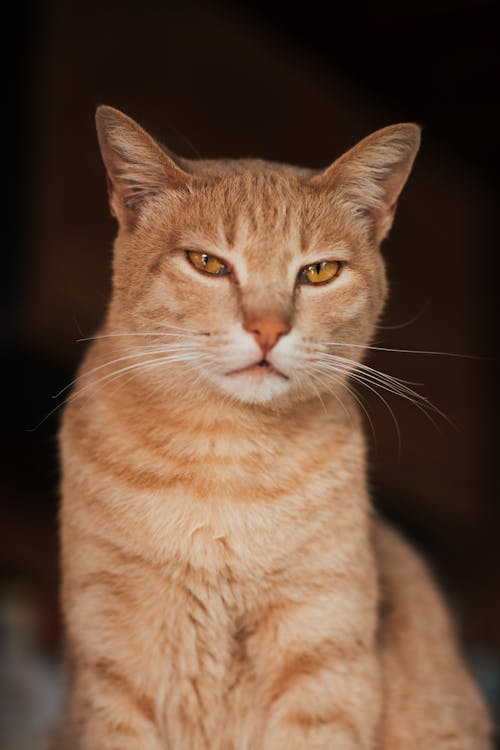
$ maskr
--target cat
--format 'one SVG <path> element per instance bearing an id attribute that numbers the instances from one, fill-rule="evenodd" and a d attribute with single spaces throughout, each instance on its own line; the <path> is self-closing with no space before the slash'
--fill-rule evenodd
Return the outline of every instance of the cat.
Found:
<path id="1" fill-rule="evenodd" d="M 65 412 L 60 437 L 62 468 L 62 600 L 67 642 L 67 704 L 53 745 L 61 750 L 482 750 L 491 747 L 489 715 L 462 661 L 451 622 L 437 587 L 419 555 L 369 505 L 363 421 L 348 379 L 375 377 L 362 360 L 386 300 L 387 282 L 379 246 L 391 227 L 396 205 L 419 147 L 420 129 L 408 122 L 374 132 L 322 171 L 257 160 L 190 160 L 173 155 L 122 112 L 103 105 L 97 110 L 97 132 L 108 177 L 110 206 L 118 224 L 113 263 L 113 290 L 105 323 L 89 348 Z"/>

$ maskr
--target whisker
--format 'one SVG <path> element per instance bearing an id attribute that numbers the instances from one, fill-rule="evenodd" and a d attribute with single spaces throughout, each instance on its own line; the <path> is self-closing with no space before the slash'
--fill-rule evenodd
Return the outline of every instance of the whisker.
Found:
<path id="1" fill-rule="evenodd" d="M 159 358 L 161 359 L 148 360 L 144 363 L 142 368 L 138 367 L 135 369 L 130 368 L 130 372 L 127 367 L 114 373 L 111 373 L 107 384 L 116 382 L 115 390 L 124 387 L 133 380 L 139 371 L 148 371 L 165 364 L 164 358 Z M 152 387 L 155 391 L 161 387 L 162 383 L 151 380 L 148 387 Z M 68 402 L 72 397 L 76 398 L 83 393 L 83 390 L 68 398 Z M 101 380 L 99 380 L 94 383 L 90 383 L 88 387 L 90 388 L 94 385 L 98 385 Z M 205 354 L 201 353 L 198 359 L 203 361 Z M 199 375 L 195 381 L 195 384 L 199 378 Z"/>
<path id="2" fill-rule="evenodd" d="M 415 382 L 405 380 L 376 369 L 364 363 L 344 357 L 324 352 L 322 352 L 320 356 L 337 361 L 344 362 L 368 373 L 380 375 L 387 379 L 393 381 L 396 385 L 411 386 L 409 385 L 420 386 L 424 384 Z"/>
<path id="3" fill-rule="evenodd" d="M 427 400 L 426 398 L 409 387 L 409 385 L 422 385 L 419 383 L 414 383 L 396 377 L 377 369 L 351 359 L 337 355 L 325 353 L 320 353 L 320 357 L 322 361 L 333 362 L 347 368 L 349 371 L 354 370 L 365 376 L 392 386 L 402 392 L 423 400 Z"/>
<path id="4" fill-rule="evenodd" d="M 429 301 L 426 301 L 418 313 L 411 318 L 407 321 L 403 323 L 394 325 L 378 325 L 377 327 L 380 329 L 391 330 L 395 330 L 404 328 L 412 324 L 418 320 L 424 313 L 428 309 L 429 305 Z"/>
<path id="5" fill-rule="evenodd" d="M 121 379 L 123 374 L 129 372 L 131 373 L 131 377 L 125 380 L 124 384 L 130 381 L 139 371 L 142 372 L 148 371 L 154 369 L 167 363 L 176 362 L 183 362 L 192 361 L 192 359 L 201 360 L 204 356 L 201 354 L 194 357 L 186 358 L 168 358 L 164 357 L 146 361 L 142 363 L 135 363 L 135 364 L 119 370 L 101 378 L 94 383 L 89 383 L 88 388 L 103 382 L 112 382 L 116 380 Z"/>
<path id="6" fill-rule="evenodd" d="M 317 395 L 317 396 L 321 403 L 325 414 L 327 414 L 327 412 L 326 407 L 320 392 L 316 385 L 313 383 L 311 383 L 312 386 Z M 321 383 L 318 376 L 316 376 L 312 373 L 309 373 L 310 377 L 317 380 Z"/>
<path id="7" fill-rule="evenodd" d="M 76 342 L 83 342 L 108 338 L 123 337 L 151 337 L 155 336 L 162 337 L 171 337 L 186 338 L 185 334 L 174 332 L 175 333 L 167 332 L 147 332 L 143 333 L 135 332 L 129 333 L 122 333 L 100 334 L 76 339 Z"/>
<path id="8" fill-rule="evenodd" d="M 331 367 L 341 373 L 350 375 L 352 379 L 368 388 L 371 391 L 382 401 L 388 410 L 391 416 L 395 426 L 398 442 L 398 457 L 401 453 L 401 433 L 399 424 L 393 410 L 385 398 L 377 391 L 366 377 L 357 376 L 355 372 L 348 370 L 346 366 L 342 365 L 339 367 L 331 364 L 323 363 L 325 367 Z M 384 387 L 380 383 L 379 387 Z M 386 390 L 390 390 L 388 387 Z"/>
<path id="9" fill-rule="evenodd" d="M 32 433 L 39 429 L 39 428 L 43 424 L 55 413 L 63 406 L 67 403 L 69 399 L 67 399 L 62 402 L 51 409 L 34 427 L 30 428 L 26 428 L 26 432 Z"/>
<path id="10" fill-rule="evenodd" d="M 102 383 L 120 376 L 122 373 L 134 370 L 139 370 L 147 365 L 156 364 L 160 365 L 162 364 L 176 362 L 185 362 L 200 358 L 200 354 L 196 352 L 186 353 L 182 356 L 172 355 L 134 363 L 118 370 L 107 374 L 90 383 L 81 390 L 78 394 L 82 393 L 90 387 L 94 387 Z"/>
<path id="11" fill-rule="evenodd" d="M 332 366 L 338 371 L 342 372 L 362 382 L 370 383 L 402 397 L 422 402 L 431 407 L 433 406 L 426 397 L 407 387 L 405 383 L 380 371 L 370 368 L 369 372 L 359 369 L 359 364 L 353 361 L 346 360 L 342 357 L 342 361 L 322 361 L 327 366 Z"/>
<path id="12" fill-rule="evenodd" d="M 335 376 L 332 371 L 332 367 L 323 372 L 337 384 L 346 389 L 349 394 L 354 398 L 364 413 L 368 421 L 375 445 L 377 441 L 375 429 L 372 419 L 364 404 L 358 394 L 349 385 L 344 379 Z M 332 389 L 330 391 L 344 407 L 344 410 L 346 407 Z M 319 365 L 316 361 L 315 366 Z"/>
<path id="13" fill-rule="evenodd" d="M 440 429 L 428 411 L 432 411 L 440 416 L 456 430 L 456 426 L 451 419 L 426 397 L 408 387 L 404 381 L 372 368 L 363 369 L 363 366 L 356 362 L 343 358 L 338 358 L 334 355 L 321 355 L 321 360 L 325 365 L 329 365 L 358 381 L 366 385 L 371 384 L 406 399 L 420 410 L 431 422 L 435 428 Z"/>
<path id="14" fill-rule="evenodd" d="M 328 387 L 328 381 L 325 386 L 325 382 L 316 371 L 312 371 L 308 373 L 308 374 L 319 382 L 321 386 L 326 387 L 329 392 L 331 393 L 342 408 L 346 415 L 350 418 L 352 423 L 352 415 L 347 408 L 339 396 L 333 391 Z M 319 391 L 318 396 L 320 397 Z M 320 399 L 323 403 L 321 397 Z"/>
<path id="15" fill-rule="evenodd" d="M 79 381 L 85 375 L 89 375 L 96 371 L 100 370 L 111 365 L 125 360 L 143 356 L 145 354 L 160 354 L 167 351 L 172 351 L 174 347 L 167 348 L 165 345 L 162 347 L 145 347 L 140 350 L 137 349 L 128 354 L 106 362 L 99 365 L 79 375 L 55 394 L 51 396 L 54 399 L 59 397 Z M 175 349 L 179 349 L 179 345 L 176 345 Z"/>
<path id="16" fill-rule="evenodd" d="M 393 421 L 396 430 L 398 447 L 398 460 L 400 460 L 401 456 L 402 443 L 400 426 L 394 411 L 389 403 L 385 397 L 380 393 L 371 385 L 365 380 L 360 378 L 353 378 L 358 382 L 363 384 L 379 398 L 385 406 L 389 412 Z"/>
<path id="17" fill-rule="evenodd" d="M 354 378 L 358 382 L 364 384 L 369 387 L 368 382 L 404 399 L 405 399 L 422 412 L 431 423 L 436 430 L 440 431 L 438 425 L 429 412 L 431 410 L 440 416 L 453 427 L 456 427 L 450 418 L 426 397 L 410 389 L 402 388 L 400 389 L 391 387 L 378 380 L 368 379 L 366 375 L 346 370 L 350 377 Z M 392 411 L 384 398 L 374 389 L 370 388 L 380 399 L 381 397 L 389 410 Z"/>
<path id="18" fill-rule="evenodd" d="M 91 388 L 95 387 L 101 383 L 116 379 L 126 372 L 137 371 L 142 367 L 153 364 L 158 366 L 166 363 L 181 362 L 186 362 L 196 360 L 202 360 L 206 355 L 202 352 L 194 352 L 185 352 L 181 355 L 171 355 L 141 362 L 137 362 L 109 373 L 98 379 L 89 383 L 75 393 L 72 393 L 65 399 L 48 412 L 39 423 L 32 428 L 27 429 L 28 432 L 34 432 L 48 419 L 56 412 L 71 401 L 80 397 Z M 82 373 L 74 382 L 78 381 L 85 375 L 94 372 L 96 368 L 88 373 Z M 61 393 L 68 389 L 66 387 Z M 109 362 L 104 364 L 109 366 Z"/>
<path id="19" fill-rule="evenodd" d="M 466 354 L 450 352 L 430 350 L 419 350 L 400 348 L 385 347 L 370 345 L 364 343 L 342 342 L 328 341 L 330 342 L 324 342 L 326 346 L 333 346 L 350 347 L 387 352 L 402 353 L 416 355 L 422 354 L 425 355 L 432 355 L 466 359 L 481 360 L 487 359 L 488 358 L 478 355 Z"/>
<path id="20" fill-rule="evenodd" d="M 181 332 L 185 332 L 194 333 L 200 335 L 204 335 L 203 333 L 196 329 L 189 328 L 184 326 L 179 326 L 163 322 L 158 325 L 163 328 L 181 331 Z"/>

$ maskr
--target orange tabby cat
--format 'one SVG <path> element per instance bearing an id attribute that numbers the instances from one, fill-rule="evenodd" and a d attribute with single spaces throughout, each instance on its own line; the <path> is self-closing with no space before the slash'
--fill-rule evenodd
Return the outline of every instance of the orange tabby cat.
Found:
<path id="1" fill-rule="evenodd" d="M 448 614 L 424 563 L 405 541 L 374 516 L 367 492 L 365 442 L 357 405 L 347 385 L 351 374 L 373 384 L 374 373 L 360 363 L 386 299 L 386 279 L 379 245 L 390 228 L 397 200 L 411 168 L 419 143 L 419 129 L 411 123 L 392 126 L 372 134 L 322 172 L 256 160 L 192 161 L 171 155 L 129 118 L 107 106 L 97 112 L 98 135 L 109 178 L 111 208 L 119 223 L 113 266 L 113 292 L 106 322 L 90 348 L 65 415 L 61 438 L 63 472 L 62 541 L 62 597 L 67 634 L 68 702 L 55 746 L 69 750 L 481 750 L 491 747 L 487 712 L 460 658 Z"/>

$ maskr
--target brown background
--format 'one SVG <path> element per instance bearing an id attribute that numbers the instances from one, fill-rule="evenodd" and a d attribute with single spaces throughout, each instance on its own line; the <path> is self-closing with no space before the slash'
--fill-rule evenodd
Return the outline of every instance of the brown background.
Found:
<path id="1" fill-rule="evenodd" d="M 426 551 L 454 606 L 470 659 L 492 701 L 500 705 L 500 554 L 497 467 L 497 393 L 494 316 L 496 297 L 493 209 L 496 175 L 492 161 L 496 143 L 495 92 L 496 53 L 492 4 L 479 2 L 382 4 L 361 3 L 328 16 L 321 6 L 310 2 L 299 11 L 273 3 L 224 4 L 110 0 L 82 4 L 55 0 L 18 6 L 19 58 L 11 66 L 16 102 L 6 151 L 19 144 L 12 170 L 13 234 L 6 244 L 2 305 L 5 363 L 2 369 L 4 402 L 2 426 L 6 464 L 2 477 L 0 573 L 5 580 L 27 580 L 41 605 L 46 648 L 58 648 L 56 514 L 57 510 L 56 413 L 28 433 L 55 405 L 50 396 L 68 382 L 85 346 L 75 340 L 94 331 L 105 309 L 114 225 L 107 211 L 105 184 L 92 118 L 96 105 L 104 102 L 125 110 L 176 152 L 188 156 L 255 156 L 320 167 L 374 129 L 397 121 L 414 120 L 423 125 L 423 146 L 385 250 L 393 291 L 377 342 L 381 346 L 479 355 L 480 359 L 382 353 L 370 357 L 371 365 L 423 385 L 422 391 L 457 425 L 456 430 L 438 417 L 436 428 L 412 406 L 388 396 L 402 431 L 401 451 L 391 417 L 379 401 L 367 396 L 377 432 L 372 454 L 372 485 L 376 503 Z"/>

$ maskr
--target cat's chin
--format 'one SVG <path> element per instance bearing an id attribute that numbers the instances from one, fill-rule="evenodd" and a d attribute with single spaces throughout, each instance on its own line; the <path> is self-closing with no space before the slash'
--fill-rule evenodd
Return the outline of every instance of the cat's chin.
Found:
<path id="1" fill-rule="evenodd" d="M 252 404 L 265 404 L 282 397 L 290 390 L 290 379 L 284 374 L 272 367 L 263 367 L 256 365 L 233 371 L 225 375 L 217 376 L 215 380 L 217 387 L 226 394 L 242 402 Z"/>

